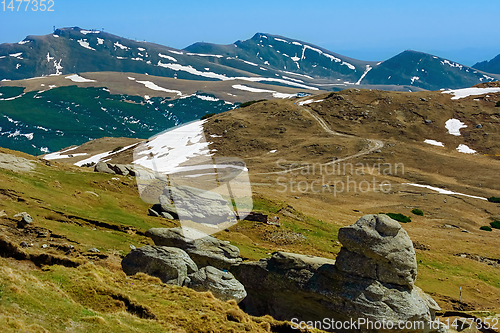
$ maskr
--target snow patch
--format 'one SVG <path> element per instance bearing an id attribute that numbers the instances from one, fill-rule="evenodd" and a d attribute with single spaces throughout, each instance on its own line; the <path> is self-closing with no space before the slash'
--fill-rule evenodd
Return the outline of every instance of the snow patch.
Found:
<path id="1" fill-rule="evenodd" d="M 452 119 L 454 118 L 447 120 L 445 124 L 445 128 L 447 129 L 449 134 L 456 136 L 460 136 L 460 129 L 468 127 L 464 123 L 457 119 Z"/>
<path id="2" fill-rule="evenodd" d="M 436 146 L 444 147 L 444 144 L 441 142 L 434 140 L 430 139 L 426 139 L 425 141 L 424 139 L 424 143 L 425 143 Z"/>
<path id="3" fill-rule="evenodd" d="M 476 196 L 469 195 L 461 193 L 451 191 L 435 187 L 427 185 L 416 184 L 410 183 L 403 183 L 403 185 L 408 185 L 417 187 L 426 188 L 431 190 L 436 191 L 441 194 L 456 195 L 464 196 L 483 200 L 487 200 L 487 198 Z"/>
<path id="4" fill-rule="evenodd" d="M 207 54 L 191 53 L 186 53 L 186 55 L 193 56 L 210 57 L 222 58 L 224 56 L 220 55 Z"/>
<path id="5" fill-rule="evenodd" d="M 163 53 L 158 53 L 158 55 L 159 57 L 167 59 L 172 61 L 177 62 L 177 59 L 173 57 L 167 55 L 161 54 Z"/>
<path id="6" fill-rule="evenodd" d="M 9 55 L 9 56 L 19 59 L 23 59 L 21 56 L 23 52 L 18 52 L 20 53 L 10 54 Z"/>
<path id="7" fill-rule="evenodd" d="M 80 30 L 80 34 L 81 33 L 85 35 L 90 34 L 97 34 L 101 32 L 97 30 L 90 30 L 92 31 L 86 30 Z"/>
<path id="8" fill-rule="evenodd" d="M 411 78 L 411 85 L 413 85 L 414 81 L 419 80 L 419 77 L 415 76 Z"/>
<path id="9" fill-rule="evenodd" d="M 69 79 L 74 82 L 96 82 L 96 80 L 87 79 L 78 75 L 79 74 L 74 74 L 64 78 Z"/>
<path id="10" fill-rule="evenodd" d="M 81 46 L 88 49 L 96 51 L 95 50 L 95 49 L 89 46 L 89 44 L 86 39 L 82 39 L 77 41 L 80 45 Z"/>
<path id="11" fill-rule="evenodd" d="M 180 96 L 184 95 L 181 92 L 177 90 L 172 90 L 161 87 L 150 81 L 135 81 L 138 83 L 142 84 L 146 87 L 152 90 L 159 91 L 161 91 L 169 93 L 174 93 Z"/>
<path id="12" fill-rule="evenodd" d="M 258 93 L 272 93 L 276 92 L 274 90 L 270 90 L 255 88 L 243 85 L 238 84 L 236 85 L 232 85 L 232 88 L 241 90 L 246 91 Z"/>
<path id="13" fill-rule="evenodd" d="M 298 102 L 298 105 L 301 106 L 306 105 L 312 103 L 322 102 L 323 100 L 324 99 L 318 100 L 309 99 L 309 100 Z"/>
<path id="14" fill-rule="evenodd" d="M 182 55 L 183 53 L 184 52 L 172 50 L 167 50 L 167 51 L 175 54 Z"/>
<path id="15" fill-rule="evenodd" d="M 163 174 L 170 174 L 183 169 L 180 165 L 195 156 L 210 156 L 212 155 L 209 149 L 209 142 L 206 141 L 203 130 L 203 125 L 207 120 L 197 121 L 191 123 L 160 134 L 146 142 L 141 144 L 135 151 L 135 159 L 133 163 Z"/>
<path id="16" fill-rule="evenodd" d="M 466 145 L 465 144 L 461 144 L 455 149 L 459 152 L 469 154 L 475 154 L 477 151 L 470 148 Z"/>
<path id="17" fill-rule="evenodd" d="M 472 88 L 468 88 L 451 90 L 442 91 L 442 93 L 450 94 L 453 95 L 452 100 L 456 100 L 470 96 L 477 96 L 489 93 L 495 93 L 500 92 L 500 88 L 496 87 L 484 88 L 470 87 Z"/>
<path id="18" fill-rule="evenodd" d="M 123 45 L 118 42 L 116 42 L 112 45 L 114 45 L 116 50 L 116 47 L 118 47 L 123 50 L 127 50 L 129 49 L 128 47 Z"/>
<path id="19" fill-rule="evenodd" d="M 102 39 L 98 37 L 97 36 L 98 45 L 102 45 L 104 43 L 104 39 Z"/>
<path id="20" fill-rule="evenodd" d="M 360 84 L 362 80 L 372 68 L 370 65 L 366 65 L 366 68 L 364 72 L 360 78 L 355 84 L 357 85 L 361 85 Z"/>

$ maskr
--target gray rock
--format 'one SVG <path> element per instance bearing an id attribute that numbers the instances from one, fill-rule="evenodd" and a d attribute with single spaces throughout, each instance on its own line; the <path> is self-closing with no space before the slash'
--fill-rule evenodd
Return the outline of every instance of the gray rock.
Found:
<path id="1" fill-rule="evenodd" d="M 170 186 L 165 189 L 162 196 L 158 198 L 163 211 L 173 214 L 178 215 L 180 219 L 189 220 L 196 222 L 203 223 L 217 224 L 228 221 L 235 221 L 235 214 L 229 206 L 227 200 L 223 198 L 220 194 L 187 186 L 180 186 L 174 187 Z"/>
<path id="2" fill-rule="evenodd" d="M 122 268 L 127 275 L 132 275 L 141 272 L 160 278 L 164 283 L 182 286 L 188 275 L 198 270 L 197 266 L 183 249 L 161 246 L 150 246 L 148 245 L 143 247 L 133 250 L 121 261 Z"/>
<path id="3" fill-rule="evenodd" d="M 336 264 L 339 270 L 362 277 L 376 279 L 383 283 L 389 283 L 412 287 L 416 278 L 417 266 L 413 243 L 406 232 L 398 222 L 383 214 L 377 215 L 365 215 L 354 224 L 340 229 L 338 239 L 344 246 L 338 256 Z"/>
<path id="4" fill-rule="evenodd" d="M 22 248 L 26 248 L 30 246 L 29 245 L 27 242 L 23 241 L 20 243 L 20 245 Z"/>
<path id="5" fill-rule="evenodd" d="M 151 216 L 158 217 L 161 215 L 153 209 L 151 208 L 149 208 L 148 211 L 148 215 Z"/>
<path id="6" fill-rule="evenodd" d="M 26 212 L 22 212 L 15 215 L 14 214 L 14 218 L 21 218 L 17 225 L 19 229 L 20 228 L 24 228 L 29 225 L 33 222 L 33 218 Z"/>
<path id="7" fill-rule="evenodd" d="M 480 124 L 476 125 L 477 130 L 478 129 L 481 129 L 483 127 L 482 124 Z"/>
<path id="8" fill-rule="evenodd" d="M 171 220 L 175 219 L 170 213 L 166 212 L 162 212 L 161 215 L 164 218 L 169 219 L 173 219 Z"/>
<path id="9" fill-rule="evenodd" d="M 117 175 L 121 175 L 125 176 L 129 175 L 130 171 L 130 167 L 126 166 L 128 165 L 120 164 L 108 164 L 108 167 L 114 171 Z"/>
<path id="10" fill-rule="evenodd" d="M 176 206 L 171 202 L 170 198 L 164 195 L 161 195 L 159 198 L 159 203 L 163 212 L 166 212 L 170 214 L 174 214 L 177 215 L 177 213 Z"/>
<path id="11" fill-rule="evenodd" d="M 97 172 L 111 174 L 115 174 L 115 171 L 110 168 L 107 163 L 99 161 L 96 165 L 95 164 L 94 171 Z"/>
<path id="12" fill-rule="evenodd" d="M 426 124 L 430 124 L 433 122 L 431 120 L 427 119 L 425 121 Z"/>
<path id="13" fill-rule="evenodd" d="M 231 273 L 222 271 L 212 266 L 207 266 L 188 276 L 190 281 L 186 283 L 186 286 L 198 291 L 210 291 L 216 297 L 224 301 L 234 300 L 238 303 L 242 301 L 247 295 L 244 287 Z"/>
<path id="14" fill-rule="evenodd" d="M 96 248 L 91 248 L 87 251 L 94 253 L 100 253 L 100 250 Z"/>
<path id="15" fill-rule="evenodd" d="M 192 259 L 199 267 L 212 266 L 221 269 L 228 269 L 233 265 L 242 261 L 239 249 L 235 246 L 226 241 L 222 241 L 212 236 L 206 236 L 202 238 L 197 238 L 199 231 L 190 228 L 182 227 L 175 228 L 154 228 L 147 230 L 145 235 L 153 239 L 155 245 L 174 247 L 180 248 L 187 252 Z"/>
<path id="16" fill-rule="evenodd" d="M 306 321 L 314 321 L 329 318 L 342 321 L 363 318 L 373 321 L 421 321 L 426 324 L 426 329 L 415 332 L 445 332 L 444 327 L 435 320 L 435 313 L 441 309 L 434 300 L 413 284 L 416 277 L 416 260 L 412 242 L 399 223 L 384 215 L 365 215 L 352 226 L 341 228 L 339 232 L 339 240 L 344 245 L 336 260 L 282 252 L 273 253 L 272 257 L 255 262 L 244 262 L 231 267 L 231 271 L 237 280 L 243 284 L 248 294 L 242 302 L 242 306 L 248 314 L 259 316 L 268 314 L 279 320 L 298 317 Z"/>

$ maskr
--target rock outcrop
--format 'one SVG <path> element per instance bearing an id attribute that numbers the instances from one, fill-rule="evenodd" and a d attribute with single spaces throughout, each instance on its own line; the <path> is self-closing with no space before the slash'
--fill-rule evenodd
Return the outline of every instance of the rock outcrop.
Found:
<path id="1" fill-rule="evenodd" d="M 182 286 L 189 274 L 196 272 L 198 269 L 197 265 L 193 262 L 186 252 L 178 248 L 162 246 L 148 246 L 150 245 L 132 250 L 122 261 L 121 265 L 124 272 L 128 275 L 132 275 L 141 272 L 160 278 L 164 283 Z"/>
<path id="2" fill-rule="evenodd" d="M 207 266 L 202 268 L 196 272 L 189 275 L 189 280 L 187 280 L 186 286 L 198 291 L 210 291 L 216 297 L 224 301 L 234 300 L 238 303 L 242 301 L 246 296 L 247 294 L 244 287 L 231 273 L 223 271 L 211 266 Z"/>
<path id="3" fill-rule="evenodd" d="M 271 258 L 263 259 L 257 262 L 244 262 L 231 268 L 231 272 L 244 285 L 248 295 L 240 305 L 251 315 L 260 315 L 271 314 L 275 319 L 288 320 L 295 318 L 306 321 L 327 318 L 343 321 L 356 320 L 360 318 L 374 322 L 383 320 L 395 323 L 411 321 L 425 324 L 427 332 L 444 331 L 435 318 L 435 313 L 439 308 L 432 298 L 414 285 L 417 269 L 415 254 L 411 240 L 399 223 L 382 214 L 364 216 L 353 225 L 339 229 L 339 241 L 344 245 L 336 261 L 330 259 L 280 252 L 274 253 Z M 423 331 L 423 328 L 407 331 Z"/>
<path id="4" fill-rule="evenodd" d="M 198 189 L 193 187 L 180 185 L 181 186 L 172 186 L 166 187 L 159 199 L 162 211 L 166 212 L 183 220 L 188 220 L 200 223 L 216 224 L 228 221 L 236 222 L 236 218 L 235 214 L 228 204 L 227 200 L 223 198 L 220 194 L 214 192 Z"/>
<path id="5" fill-rule="evenodd" d="M 33 222 L 33 218 L 27 213 L 26 212 L 22 212 L 15 215 L 14 214 L 14 218 L 22 218 L 18 221 L 18 225 L 17 223 L 18 228 L 24 228 L 29 225 Z"/>
<path id="6" fill-rule="evenodd" d="M 198 239 L 199 231 L 191 228 L 183 227 L 175 228 L 153 228 L 146 231 L 146 236 L 150 237 L 154 241 L 155 245 L 161 246 L 176 247 L 182 249 L 187 252 L 192 259 L 199 267 L 212 266 L 223 270 L 228 269 L 232 266 L 241 262 L 240 253 L 239 248 L 226 241 L 222 241 L 212 236 L 206 236 Z"/>
<path id="7" fill-rule="evenodd" d="M 136 168 L 134 165 L 130 164 L 115 164 L 99 161 L 94 167 L 94 171 L 97 172 L 127 176 L 127 175 L 136 176 Z"/>

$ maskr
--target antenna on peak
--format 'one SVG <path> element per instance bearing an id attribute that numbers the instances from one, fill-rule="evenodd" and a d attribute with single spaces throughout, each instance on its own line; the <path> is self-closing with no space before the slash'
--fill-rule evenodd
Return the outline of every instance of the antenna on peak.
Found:
<path id="1" fill-rule="evenodd" d="M 53 31 L 55 32 L 56 28 L 55 29 L 55 24 L 53 27 Z"/>

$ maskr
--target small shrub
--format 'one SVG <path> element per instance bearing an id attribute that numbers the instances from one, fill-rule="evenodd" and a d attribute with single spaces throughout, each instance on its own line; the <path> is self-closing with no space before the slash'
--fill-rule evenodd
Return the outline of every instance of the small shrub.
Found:
<path id="1" fill-rule="evenodd" d="M 240 108 L 248 107 L 249 106 L 256 103 L 264 101 L 268 101 L 266 99 L 263 99 L 259 100 L 254 100 L 242 103 L 241 105 L 240 103 Z"/>
<path id="2" fill-rule="evenodd" d="M 500 101 L 497 101 L 496 105 L 494 106 L 499 107 L 500 107 Z"/>
<path id="3" fill-rule="evenodd" d="M 411 218 L 402 214 L 398 213 L 382 213 L 380 214 L 384 214 L 397 221 L 402 223 L 406 223 L 411 222 Z"/>
<path id="4" fill-rule="evenodd" d="M 500 221 L 494 220 L 496 221 L 490 222 L 490 226 L 493 228 L 498 229 L 500 229 Z"/>
<path id="5" fill-rule="evenodd" d="M 209 113 L 204 115 L 199 119 L 202 120 L 207 119 L 215 115 L 217 113 Z"/>
<path id="6" fill-rule="evenodd" d="M 488 226 L 482 226 L 481 225 L 480 230 L 488 231 L 492 231 L 492 228 Z"/>
<path id="7" fill-rule="evenodd" d="M 489 197 L 488 200 L 489 202 L 500 203 L 500 198 L 498 197 Z"/>
<path id="8" fill-rule="evenodd" d="M 424 212 L 421 210 L 416 208 L 411 211 L 411 212 L 416 215 L 420 216 L 424 216 Z"/>
<path id="9" fill-rule="evenodd" d="M 119 146 L 115 148 L 110 152 L 113 153 L 114 153 L 124 148 L 123 146 Z"/>

